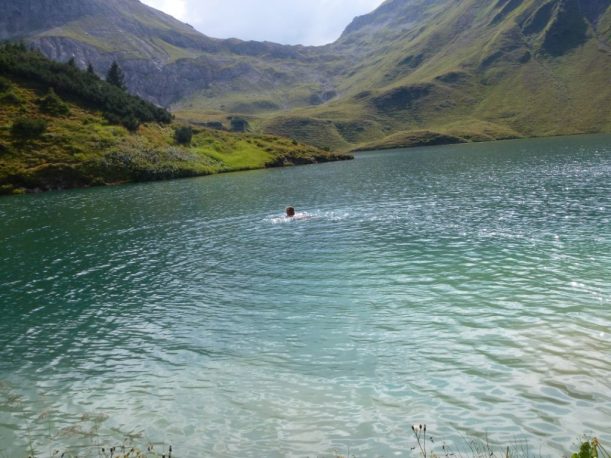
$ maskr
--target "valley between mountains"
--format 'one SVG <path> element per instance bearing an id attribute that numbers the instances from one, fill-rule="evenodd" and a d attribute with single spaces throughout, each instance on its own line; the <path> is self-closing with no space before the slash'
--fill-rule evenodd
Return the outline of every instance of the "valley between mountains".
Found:
<path id="1" fill-rule="evenodd" d="M 115 60 L 123 70 L 128 91 L 172 112 L 177 123 L 204 129 L 229 129 L 232 119 L 242 120 L 252 134 L 282 137 L 323 150 L 339 152 L 497 140 L 530 137 L 611 132 L 611 7 L 607 0 L 388 0 L 370 14 L 355 18 L 336 42 L 320 47 L 290 46 L 272 43 L 212 38 L 173 18 L 136 0 L 0 0 L 0 39 L 26 42 L 54 61 L 71 61 L 82 69 L 90 65 L 101 78 Z"/>

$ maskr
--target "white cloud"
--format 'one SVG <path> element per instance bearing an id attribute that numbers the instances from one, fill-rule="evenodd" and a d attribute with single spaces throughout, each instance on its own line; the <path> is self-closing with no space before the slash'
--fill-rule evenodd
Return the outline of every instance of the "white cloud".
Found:
<path id="1" fill-rule="evenodd" d="M 147 4 L 168 14 L 182 21 L 186 21 L 188 17 L 187 14 L 187 0 L 144 0 L 143 3 Z"/>
<path id="2" fill-rule="evenodd" d="M 288 44 L 320 45 L 334 41 L 355 16 L 365 14 L 374 10 L 384 0 L 142 0 L 143 2 L 190 24 L 203 33 L 211 37 L 222 38 L 237 37 L 245 40 L 270 41 Z"/>

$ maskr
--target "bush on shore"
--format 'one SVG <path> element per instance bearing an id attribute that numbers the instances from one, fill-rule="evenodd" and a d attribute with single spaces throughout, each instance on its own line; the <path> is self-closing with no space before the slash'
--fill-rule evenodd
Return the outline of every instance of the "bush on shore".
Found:
<path id="1" fill-rule="evenodd" d="M 193 129 L 189 126 L 182 126 L 175 129 L 174 136 L 176 143 L 183 145 L 190 145 L 192 140 L 193 134 Z"/>
<path id="2" fill-rule="evenodd" d="M 15 138 L 25 140 L 38 138 L 47 130 L 47 122 L 41 119 L 19 118 L 13 124 L 11 128 L 11 135 Z"/>
<path id="3" fill-rule="evenodd" d="M 68 106 L 55 92 L 51 87 L 45 96 L 38 100 L 39 107 L 41 112 L 47 114 L 54 116 L 65 116 L 70 114 L 70 110 Z"/>

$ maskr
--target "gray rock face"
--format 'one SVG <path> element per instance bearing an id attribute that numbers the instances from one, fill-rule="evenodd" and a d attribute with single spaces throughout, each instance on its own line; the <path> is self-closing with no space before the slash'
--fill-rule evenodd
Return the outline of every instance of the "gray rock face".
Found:
<path id="1" fill-rule="evenodd" d="M 318 70 L 311 68 L 311 56 L 308 48 L 297 46 L 286 46 L 265 42 L 246 42 L 234 39 L 226 40 L 212 39 L 167 15 L 142 4 L 136 0 L 11 0 L 0 0 L 0 10 L 6 13 L 0 18 L 0 39 L 24 39 L 38 48 L 52 60 L 65 61 L 73 58 L 82 69 L 91 63 L 99 76 L 104 76 L 113 61 L 118 61 L 126 76 L 126 82 L 130 91 L 162 106 L 167 106 L 188 96 L 216 85 L 217 91 L 232 90 L 246 86 L 262 90 L 275 88 L 285 80 L 315 82 L 319 80 Z M 276 66 L 284 67 L 284 72 L 273 72 Z"/>

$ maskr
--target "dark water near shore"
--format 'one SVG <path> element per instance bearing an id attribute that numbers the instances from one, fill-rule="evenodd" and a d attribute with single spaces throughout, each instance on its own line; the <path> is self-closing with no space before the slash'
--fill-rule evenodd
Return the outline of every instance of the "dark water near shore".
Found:
<path id="1" fill-rule="evenodd" d="M 29 443 L 49 457 L 50 443 L 60 446 L 118 442 L 128 434 L 142 435 L 136 442 L 156 441 L 173 444 L 178 456 L 250 457 L 311 456 L 349 452 L 358 456 L 411 456 L 410 424 L 427 423 L 436 441 L 464 447 L 461 437 L 487 437 L 498 444 L 528 442 L 534 451 L 560 457 L 582 432 L 599 435 L 611 450 L 611 135 L 507 142 L 360 154 L 353 162 L 233 174 L 188 180 L 0 199 L 0 456 L 25 456 Z M 278 217 L 288 203 L 309 214 L 307 219 L 288 222 Z"/>

